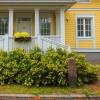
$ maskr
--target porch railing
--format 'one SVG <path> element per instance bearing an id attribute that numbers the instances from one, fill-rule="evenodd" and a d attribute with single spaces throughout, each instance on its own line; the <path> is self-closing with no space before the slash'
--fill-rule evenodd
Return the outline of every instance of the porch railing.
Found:
<path id="1" fill-rule="evenodd" d="M 60 46 L 60 41 L 61 37 L 60 36 L 56 36 L 50 35 L 52 36 L 44 36 L 32 37 L 32 40 L 28 42 L 16 42 L 13 37 L 8 37 L 8 49 L 9 51 L 15 49 L 19 48 L 23 48 L 27 51 L 31 50 L 29 49 L 34 49 L 34 46 L 37 45 L 44 51 L 48 49 L 46 48 L 49 48 L 51 46 L 54 48 L 56 48 L 58 44 L 58 42 Z"/>
<path id="2" fill-rule="evenodd" d="M 66 49 L 68 49 L 68 46 L 67 45 L 63 45 L 61 42 L 50 39 L 46 38 L 43 38 L 41 39 L 42 43 L 41 41 L 42 45 L 42 50 L 46 51 L 49 47 L 51 47 L 55 49 L 58 47 Z"/>
<path id="3" fill-rule="evenodd" d="M 0 49 L 4 49 L 5 50 L 10 51 L 14 49 L 23 48 L 26 50 L 24 51 L 29 51 L 30 49 L 34 49 L 34 46 L 38 45 L 41 49 L 41 50 L 46 51 L 50 46 L 55 49 L 58 47 L 59 47 L 63 48 L 68 49 L 68 46 L 67 45 L 63 45 L 61 42 L 61 37 L 60 36 L 56 36 L 50 35 L 52 36 L 42 36 L 32 37 L 32 40 L 28 42 L 29 41 L 25 42 L 21 41 L 22 42 L 15 41 L 13 37 L 10 37 L 6 36 L 2 38 L 0 38 Z"/>
<path id="4" fill-rule="evenodd" d="M 10 48 L 8 49 L 9 51 L 15 49 L 22 48 L 26 50 L 26 51 L 30 51 L 29 50 L 34 48 L 34 47 L 37 42 L 37 37 L 32 37 L 31 41 L 27 42 L 22 41 L 20 42 L 16 41 L 18 42 L 15 41 L 13 37 L 9 37 L 8 39 L 9 45 L 8 47 Z"/>

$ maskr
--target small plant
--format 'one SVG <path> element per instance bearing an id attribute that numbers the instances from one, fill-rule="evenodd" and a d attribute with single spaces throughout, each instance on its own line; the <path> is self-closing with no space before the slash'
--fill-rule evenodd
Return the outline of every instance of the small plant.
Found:
<path id="1" fill-rule="evenodd" d="M 30 41 L 31 39 L 31 37 L 29 33 L 25 32 L 16 32 L 14 35 L 15 42 L 16 41 Z"/>

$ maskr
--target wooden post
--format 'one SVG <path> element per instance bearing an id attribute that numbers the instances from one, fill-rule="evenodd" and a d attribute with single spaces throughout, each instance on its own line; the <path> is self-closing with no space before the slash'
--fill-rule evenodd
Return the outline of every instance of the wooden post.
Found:
<path id="1" fill-rule="evenodd" d="M 74 58 L 70 58 L 69 60 L 68 67 L 68 75 L 69 85 L 72 87 L 76 87 L 77 83 L 77 74 L 76 61 Z"/>

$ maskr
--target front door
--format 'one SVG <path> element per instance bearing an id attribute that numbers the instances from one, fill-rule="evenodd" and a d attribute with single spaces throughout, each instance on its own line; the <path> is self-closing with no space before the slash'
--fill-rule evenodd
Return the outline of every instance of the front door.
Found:
<path id="1" fill-rule="evenodd" d="M 31 22 L 31 18 L 29 17 L 18 17 L 17 20 L 17 32 L 27 32 L 31 34 L 32 33 L 31 29 L 32 31 L 31 26 L 32 28 Z"/>

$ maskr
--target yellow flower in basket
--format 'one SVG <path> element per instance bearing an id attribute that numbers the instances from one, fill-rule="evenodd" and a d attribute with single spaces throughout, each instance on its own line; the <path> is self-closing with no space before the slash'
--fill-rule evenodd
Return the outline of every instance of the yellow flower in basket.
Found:
<path id="1" fill-rule="evenodd" d="M 31 40 L 31 37 L 29 33 L 27 32 L 16 32 L 14 35 L 15 42 L 16 41 L 27 41 Z"/>

